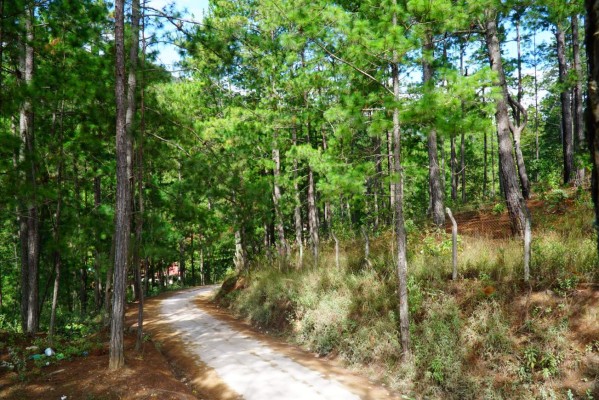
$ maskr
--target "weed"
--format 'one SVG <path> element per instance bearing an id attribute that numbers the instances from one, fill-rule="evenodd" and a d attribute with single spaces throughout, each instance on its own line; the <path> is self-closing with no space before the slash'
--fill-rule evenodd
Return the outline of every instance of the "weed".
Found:
<path id="1" fill-rule="evenodd" d="M 566 277 L 562 278 L 562 277 L 557 278 L 557 282 L 553 288 L 556 293 L 557 294 L 565 298 L 573 289 L 575 289 L 579 281 L 578 277 L 574 276 L 569 276 L 571 277 Z"/>
<path id="2" fill-rule="evenodd" d="M 504 203 L 502 202 L 495 204 L 492 209 L 492 212 L 497 215 L 500 214 L 502 214 L 506 209 L 506 207 Z"/>

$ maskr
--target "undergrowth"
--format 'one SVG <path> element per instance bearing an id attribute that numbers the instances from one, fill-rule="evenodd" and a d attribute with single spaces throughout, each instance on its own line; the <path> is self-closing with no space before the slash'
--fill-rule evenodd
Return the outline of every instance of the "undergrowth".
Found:
<path id="1" fill-rule="evenodd" d="M 295 258 L 288 261 L 288 268 L 279 269 L 279 263 L 269 264 L 263 260 L 252 266 L 250 275 L 232 278 L 218 297 L 220 302 L 257 326 L 288 337 L 292 341 L 320 355 L 334 354 L 359 368 L 366 367 L 396 390 L 415 398 L 444 399 L 472 399 L 599 398 L 599 344 L 599 327 L 589 328 L 583 334 L 579 331 L 584 321 L 597 317 L 598 301 L 584 301 L 584 294 L 597 289 L 583 285 L 597 282 L 598 275 L 595 240 L 592 236 L 591 212 L 587 205 L 579 205 L 588 215 L 551 215 L 537 219 L 534 234 L 530 285 L 522 282 L 522 243 L 515 239 L 492 239 L 481 237 L 459 237 L 459 280 L 451 281 L 451 236 L 444 233 L 413 230 L 408 239 L 409 297 L 413 359 L 402 362 L 398 329 L 397 284 L 391 247 L 392 233 L 385 232 L 371 239 L 369 263 L 364 261 L 363 244 L 358 238 L 341 242 L 340 267 L 336 267 L 333 242 L 323 245 L 318 265 L 306 259 L 302 268 L 297 268 Z"/>

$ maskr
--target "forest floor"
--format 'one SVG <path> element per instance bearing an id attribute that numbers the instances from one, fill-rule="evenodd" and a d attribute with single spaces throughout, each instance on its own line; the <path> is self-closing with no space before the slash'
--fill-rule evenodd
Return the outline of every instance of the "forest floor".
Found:
<path id="1" fill-rule="evenodd" d="M 0 398 L 10 400 L 35 399 L 78 400 L 114 400 L 118 399 L 137 400 L 156 399 L 175 400 L 188 400 L 201 398 L 169 363 L 155 342 L 145 340 L 142 353 L 135 352 L 135 332 L 126 332 L 125 337 L 125 368 L 116 372 L 108 372 L 108 331 L 102 331 L 86 339 L 94 343 L 93 349 L 85 355 L 81 354 L 71 356 L 59 361 L 54 357 L 36 361 L 29 358 L 32 353 L 42 353 L 44 348 L 22 352 L 27 347 L 44 340 L 43 335 L 32 339 L 16 339 L 0 332 L 0 362 L 15 363 L 15 357 L 9 354 L 8 349 L 20 349 L 18 358 L 24 360 L 25 368 L 18 372 L 0 368 Z M 57 345 L 55 349 L 57 353 L 66 352 L 69 345 Z"/>

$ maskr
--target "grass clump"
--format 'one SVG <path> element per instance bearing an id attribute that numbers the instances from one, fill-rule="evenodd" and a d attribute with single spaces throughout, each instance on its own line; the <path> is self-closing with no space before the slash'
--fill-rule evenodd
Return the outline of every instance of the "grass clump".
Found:
<path id="1" fill-rule="evenodd" d="M 467 395 L 469 387 L 465 382 L 465 375 L 462 370 L 465 353 L 462 343 L 461 334 L 463 324 L 458 307 L 454 299 L 441 293 L 429 296 L 425 305 L 426 313 L 422 322 L 416 326 L 414 334 L 414 347 L 417 367 L 422 374 L 420 384 L 424 389 L 425 394 L 430 391 L 434 392 L 439 390 L 448 393 L 452 393 L 459 397 Z"/>

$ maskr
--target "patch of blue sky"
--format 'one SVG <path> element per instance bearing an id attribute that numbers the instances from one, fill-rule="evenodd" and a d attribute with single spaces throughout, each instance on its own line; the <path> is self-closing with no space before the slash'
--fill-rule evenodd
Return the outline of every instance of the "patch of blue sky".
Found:
<path id="1" fill-rule="evenodd" d="M 159 31 L 151 28 L 149 28 L 147 33 L 157 35 L 156 41 L 150 50 L 157 52 L 157 62 L 176 75 L 179 75 L 179 61 L 181 60 L 180 49 L 170 40 L 173 36 L 177 36 L 177 31 L 176 27 L 164 18 L 159 18 L 163 24 L 163 28 Z M 160 10 L 173 6 L 176 11 L 181 13 L 182 18 L 198 22 L 202 21 L 204 14 L 208 11 L 209 0 L 148 0 L 146 3 L 149 7 Z M 149 14 L 156 14 L 151 12 Z"/>

